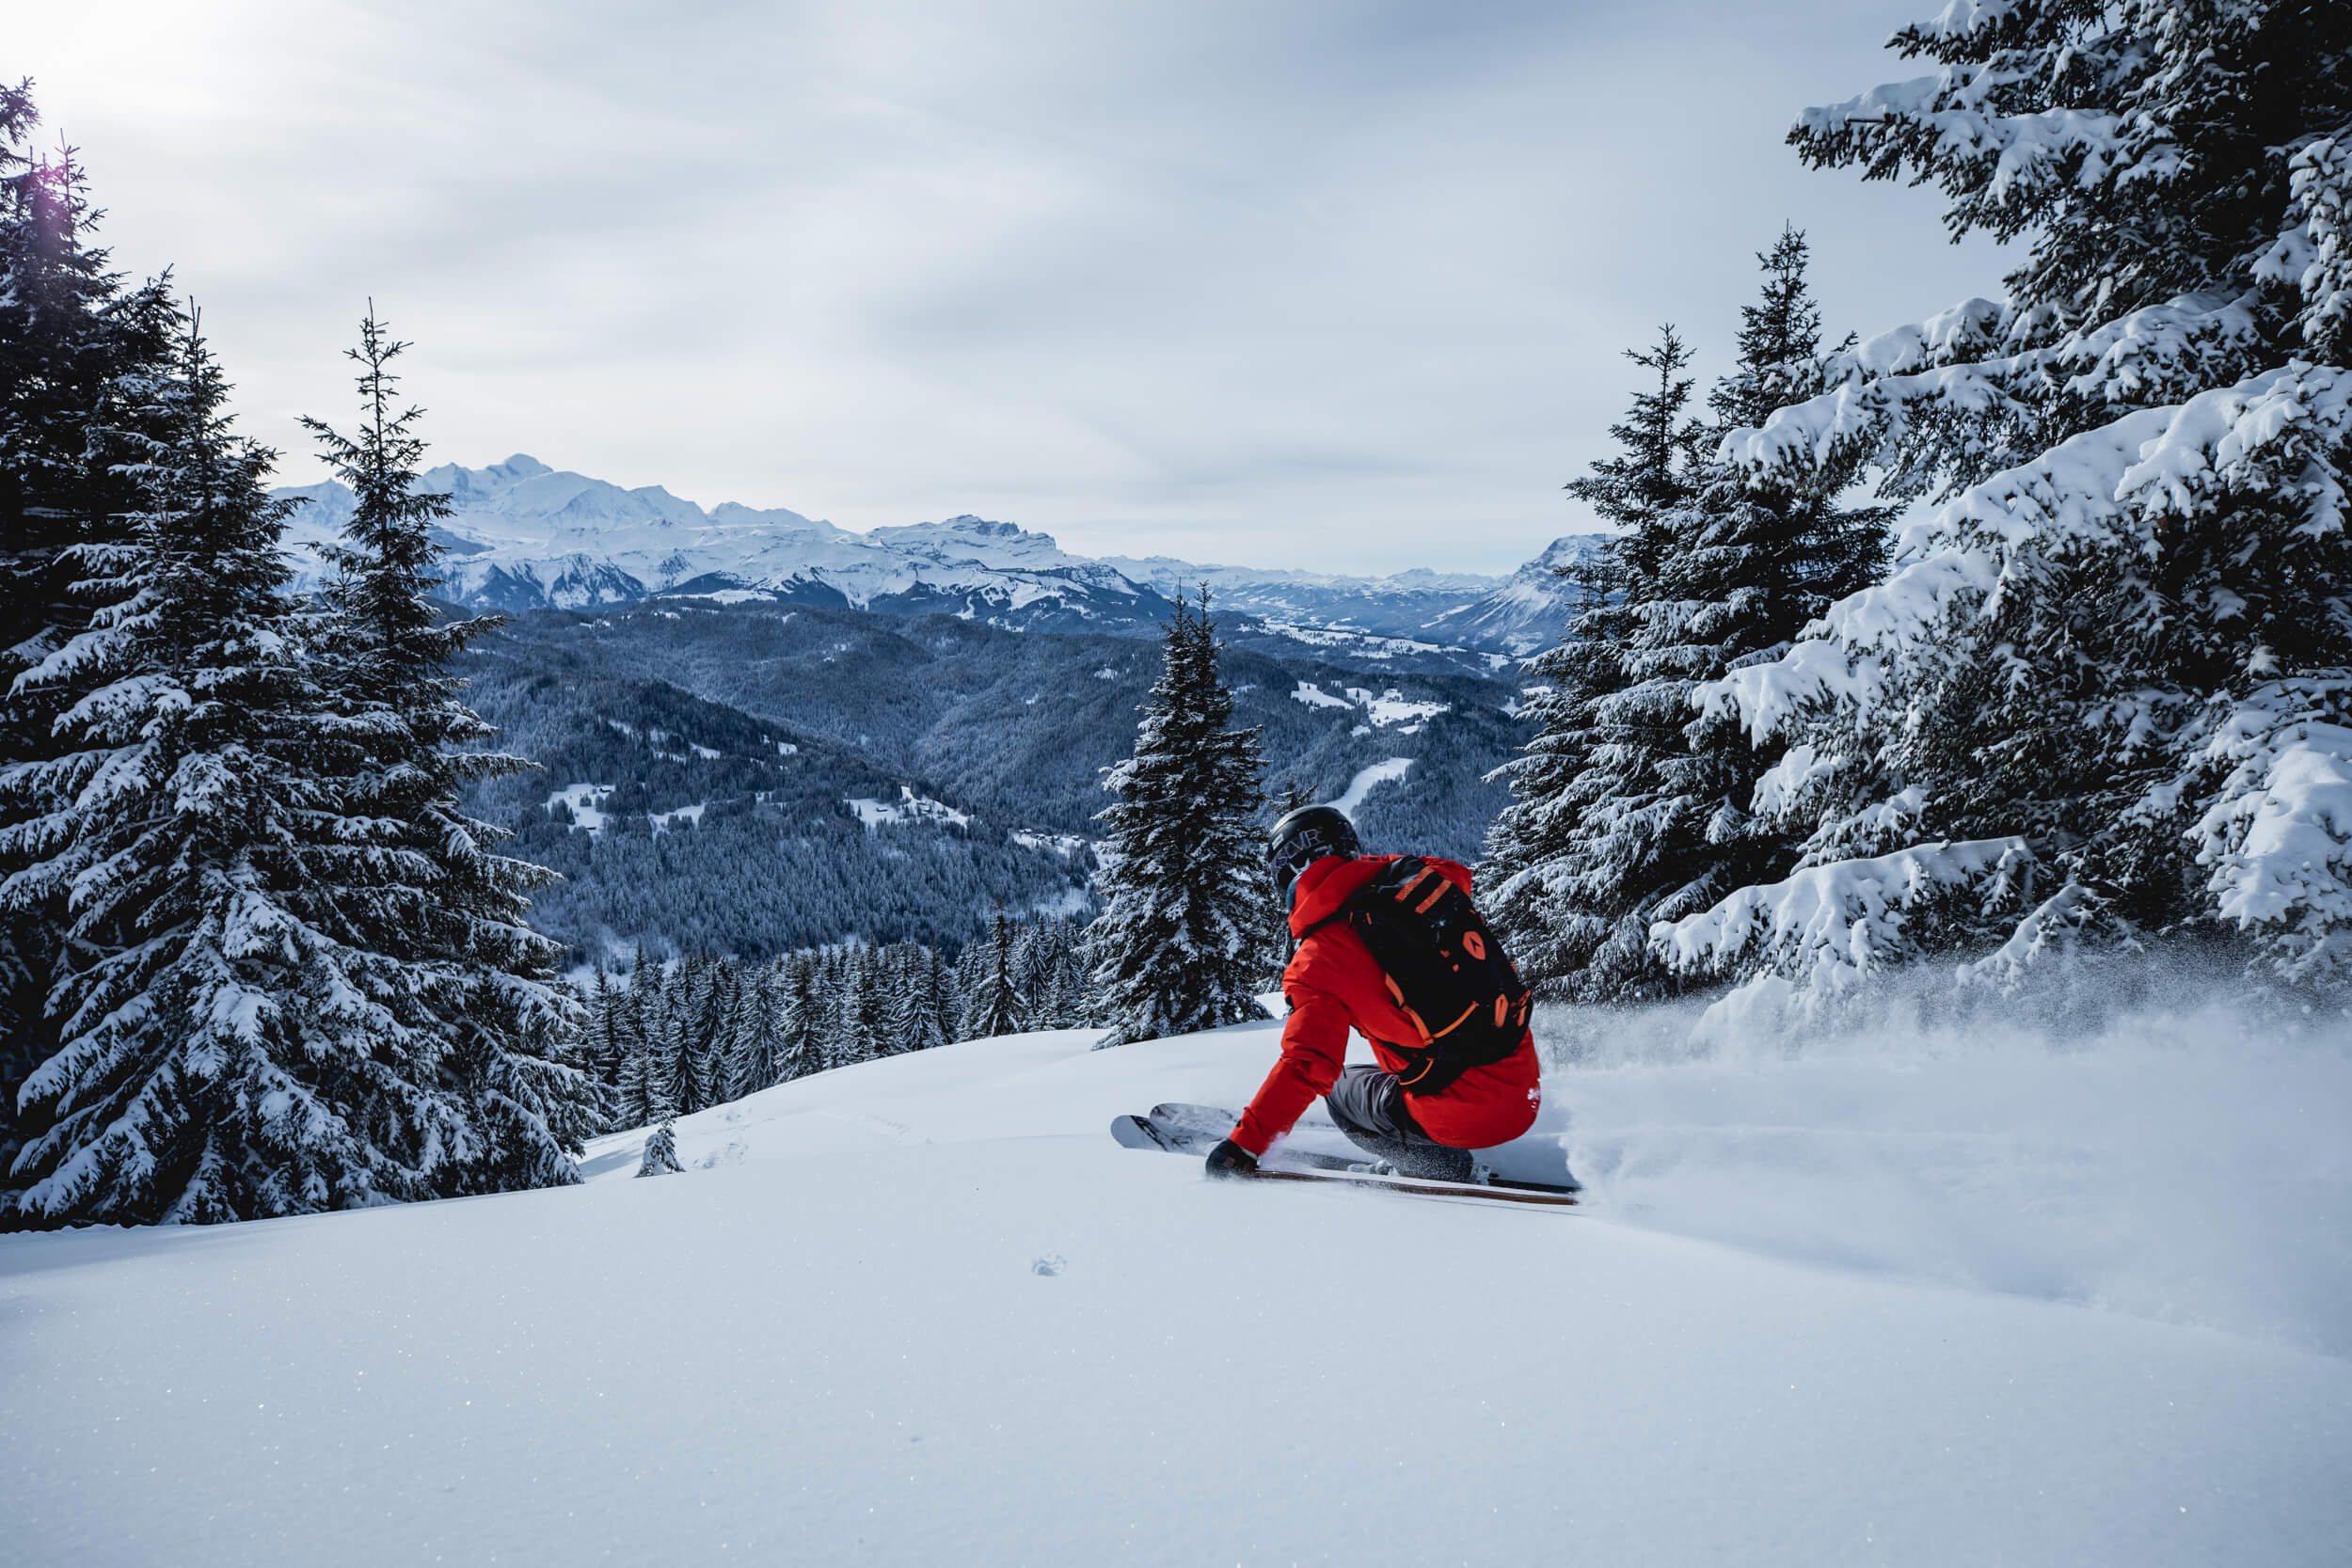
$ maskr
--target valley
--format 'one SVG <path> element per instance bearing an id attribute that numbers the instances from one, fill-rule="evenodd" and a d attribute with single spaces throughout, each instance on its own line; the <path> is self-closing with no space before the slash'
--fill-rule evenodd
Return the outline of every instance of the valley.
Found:
<path id="1" fill-rule="evenodd" d="M 472 648 L 469 699 L 539 771 L 477 786 L 475 805 L 518 833 L 515 850 L 566 879 L 536 895 L 536 920 L 584 962 L 634 949 L 767 954 L 849 938 L 961 946 L 1003 905 L 1012 914 L 1089 912 L 1093 815 L 1108 803 L 1100 772 L 1133 748 L 1136 710 L 1161 672 L 1159 644 L 1137 636 L 1009 630 L 979 620 L 749 600 L 672 597 L 602 610 L 527 610 Z M 1346 799 L 1370 844 L 1474 860 L 1505 789 L 1484 779 L 1520 741 L 1511 659 L 1366 656 L 1357 639 L 1304 641 L 1234 616 L 1222 666 L 1242 724 L 1262 729 L 1269 795 L 1295 785 L 1324 799 Z"/>

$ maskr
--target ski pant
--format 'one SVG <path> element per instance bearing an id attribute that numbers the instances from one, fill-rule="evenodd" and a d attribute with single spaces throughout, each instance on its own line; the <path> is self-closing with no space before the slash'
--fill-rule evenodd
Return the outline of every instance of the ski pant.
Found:
<path id="1" fill-rule="evenodd" d="M 1335 1124 L 1355 1144 L 1409 1176 L 1461 1181 L 1470 1180 L 1473 1170 L 1470 1151 L 1438 1143 L 1414 1120 L 1397 1077 L 1374 1065 L 1345 1067 L 1324 1101 Z"/>

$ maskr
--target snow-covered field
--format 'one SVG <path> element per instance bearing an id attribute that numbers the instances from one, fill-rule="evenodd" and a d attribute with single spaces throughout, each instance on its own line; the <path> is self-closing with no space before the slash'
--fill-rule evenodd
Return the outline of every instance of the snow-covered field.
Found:
<path id="1" fill-rule="evenodd" d="M 24 1564 L 799 1563 L 2117 1563 L 2337 1564 L 2352 1540 L 2352 1064 L 2341 1045 L 2243 1040 L 2217 1018 L 2133 1027 L 2063 1048 L 1997 1032 L 1690 1050 L 1678 1021 L 1554 1020 L 1582 1056 L 1549 1081 L 1593 1201 L 1579 1214 L 1273 1184 L 1209 1184 L 1193 1162 L 1119 1149 L 1104 1132 L 1111 1116 L 1169 1099 L 1238 1103 L 1273 1052 L 1265 1025 L 1093 1053 L 1075 1031 L 968 1043 L 811 1078 L 680 1122 L 684 1176 L 633 1180 L 640 1134 L 599 1144 L 584 1188 L 214 1229 L 0 1237 L 0 1543 Z"/>

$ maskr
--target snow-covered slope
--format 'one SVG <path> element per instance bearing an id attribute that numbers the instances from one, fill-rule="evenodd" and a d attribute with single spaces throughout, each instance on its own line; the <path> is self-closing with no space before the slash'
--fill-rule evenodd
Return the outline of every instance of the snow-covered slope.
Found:
<path id="1" fill-rule="evenodd" d="M 1429 641 L 1431 626 L 1445 623 L 1444 640 L 1491 652 L 1524 652 L 1513 639 L 1530 590 L 1520 579 L 1415 571 L 1375 579 L 1198 565 L 1168 558 L 1096 561 L 1064 552 L 1050 535 L 969 515 L 856 533 L 787 511 L 723 503 L 708 512 L 657 486 L 626 489 L 518 454 L 482 469 L 447 465 L 424 475 L 425 487 L 449 495 L 456 510 L 444 527 L 451 596 L 470 605 L 507 610 L 625 605 L 662 594 L 753 596 L 908 613 L 952 612 L 1025 629 L 1139 629 L 1158 625 L 1177 591 L 1208 582 L 1227 610 L 1313 626 Z M 289 544 L 307 575 L 321 570 L 321 550 L 349 519 L 353 502 L 345 486 L 330 482 L 276 492 L 299 503 L 289 524 Z"/>
<path id="2" fill-rule="evenodd" d="M 1368 633 L 1379 637 L 1429 641 L 1427 628 L 1438 618 L 1464 610 L 1502 589 L 1506 579 L 1484 575 L 1419 569 L 1375 578 L 1195 563 L 1156 556 L 1144 558 L 1110 557 L 1104 562 L 1168 595 L 1206 585 L 1221 608 L 1281 624 Z"/>
<path id="3" fill-rule="evenodd" d="M 1423 635 L 1467 646 L 1494 649 L 1526 657 L 1558 641 L 1573 610 L 1574 591 L 1558 572 L 1596 554 L 1610 536 L 1593 533 L 1559 537 L 1497 588 L 1468 604 L 1438 615 L 1424 626 Z"/>
<path id="4" fill-rule="evenodd" d="M 1104 1124 L 1161 1099 L 1238 1101 L 1272 1055 L 1270 1026 L 1104 1051 L 1074 1031 L 975 1042 L 804 1079 L 679 1123 L 685 1175 L 632 1180 L 642 1132 L 596 1145 L 584 1188 L 213 1229 L 0 1237 L 0 1502 L 10 1560 L 36 1563 L 1153 1563 L 2129 1564 L 2332 1564 L 2352 1529 L 2352 1374 L 2341 1289 L 2279 1293 L 2342 1260 L 2343 1059 L 2294 1063 L 2119 1044 L 1930 1070 L 1918 1053 L 1613 1060 L 1549 1080 L 1594 1201 L 1571 1215 L 1275 1184 L 1209 1184 L 1193 1162 L 1117 1148 Z M 2192 1103 L 2206 1130 L 2168 1185 L 2097 1180 L 2158 1103 Z M 1921 1255 L 2002 1252 L 2019 1224 L 2078 1253 L 1969 1289 Z M 2101 1282 L 2174 1275 L 2183 1288 L 2147 1313 L 2090 1309 Z M 2237 1315 L 2194 1276 L 2218 1264 L 2247 1300 L 2300 1302 L 2280 1321 Z M 2050 1089 L 2095 1128 L 2010 1098 Z M 1715 1212 L 1718 1241 L 1669 1233 Z M 1820 1244 L 1789 1246 L 1792 1200 Z"/>

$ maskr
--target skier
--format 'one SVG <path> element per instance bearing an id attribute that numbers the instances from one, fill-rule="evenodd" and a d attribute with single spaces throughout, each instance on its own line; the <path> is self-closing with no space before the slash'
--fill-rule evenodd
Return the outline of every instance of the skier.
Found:
<path id="1" fill-rule="evenodd" d="M 1210 1176 L 1246 1176 L 1318 1095 L 1345 1136 L 1404 1175 L 1467 1181 L 1476 1177 L 1471 1150 L 1505 1143 L 1529 1131 L 1540 1103 L 1538 1063 L 1526 1018 L 1526 990 L 1470 906 L 1470 871 L 1454 861 L 1363 855 L 1351 819 L 1331 805 L 1308 805 L 1285 814 L 1270 834 L 1269 867 L 1297 944 L 1282 977 L 1290 1009 L 1279 1059 L 1232 1132 L 1206 1158 Z M 1488 974 L 1488 992 L 1454 991 L 1479 1003 L 1470 1029 L 1431 1028 L 1406 978 L 1419 986 L 1476 984 Z M 1446 903 L 1429 940 L 1454 943 L 1426 950 L 1452 959 L 1450 975 L 1406 974 L 1430 911 L 1450 890 L 1463 895 Z M 1369 1040 L 1379 1066 L 1344 1064 L 1350 1027 Z M 1379 942 L 1391 965 L 1376 960 L 1367 935 Z"/>

